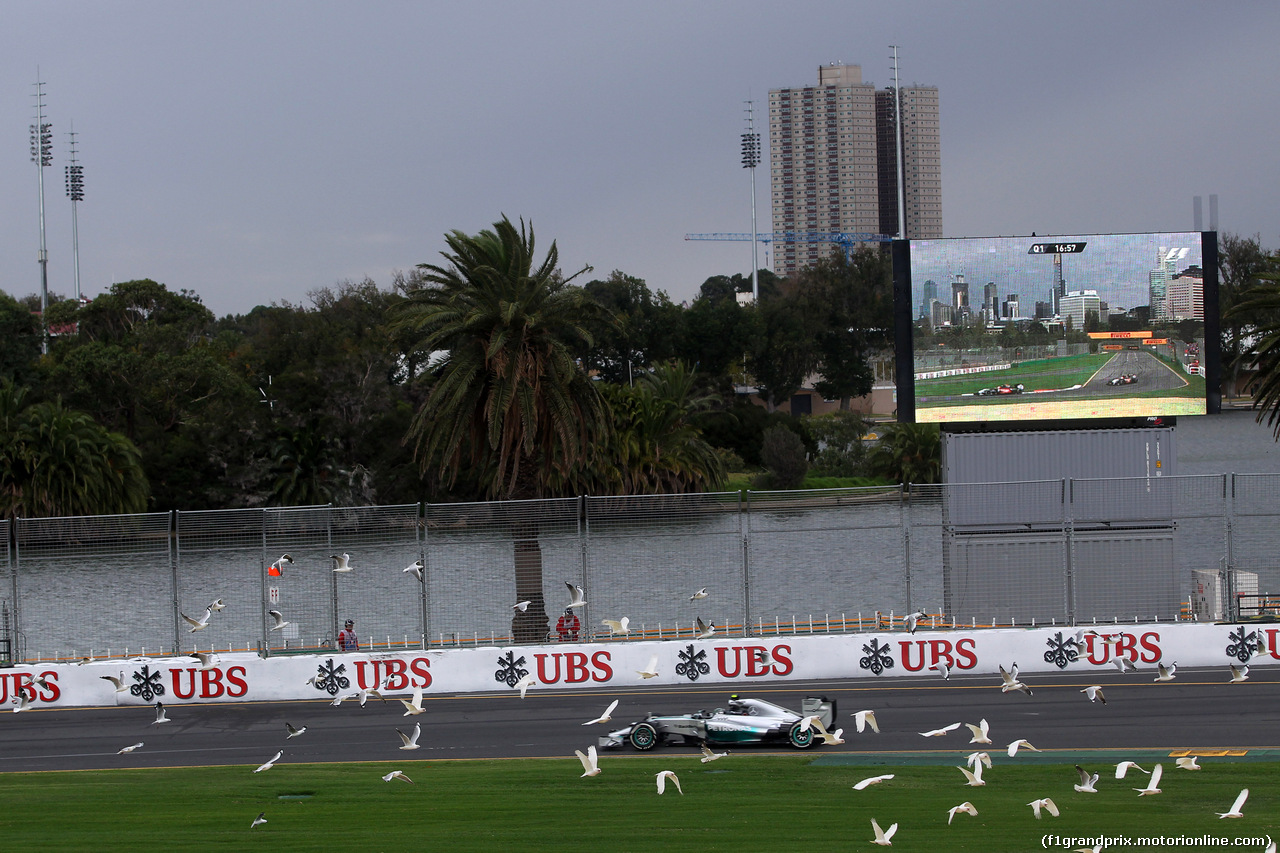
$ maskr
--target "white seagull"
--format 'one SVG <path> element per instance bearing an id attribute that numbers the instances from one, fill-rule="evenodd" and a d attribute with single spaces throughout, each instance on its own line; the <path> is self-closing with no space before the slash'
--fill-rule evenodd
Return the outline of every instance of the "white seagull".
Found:
<path id="1" fill-rule="evenodd" d="M 656 677 L 658 674 L 657 670 L 658 660 L 657 655 L 652 655 L 645 669 L 637 670 L 642 679 L 648 679 Z"/>
<path id="2" fill-rule="evenodd" d="M 1075 791 L 1083 793 L 1097 793 L 1095 786 L 1099 778 L 1098 773 L 1091 774 L 1079 765 L 1074 765 L 1080 777 L 1080 783 L 1073 786 Z"/>
<path id="3" fill-rule="evenodd" d="M 1151 772 L 1142 768 L 1135 762 L 1126 760 L 1118 763 L 1116 767 L 1115 778 L 1120 781 L 1125 778 L 1128 770 L 1135 769 L 1145 774 L 1149 774 Z"/>
<path id="4" fill-rule="evenodd" d="M 602 624 L 609 627 L 611 635 L 625 634 L 629 634 L 629 617 L 624 616 L 619 620 L 603 619 Z"/>
<path id="5" fill-rule="evenodd" d="M 526 612 L 532 600 L 522 600 L 512 605 L 513 611 Z"/>
<path id="6" fill-rule="evenodd" d="M 567 607 L 572 608 L 577 607 L 581 607 L 585 605 L 585 592 L 582 587 L 576 585 L 566 581 L 565 584 L 570 594 L 571 598 L 570 602 Z"/>
<path id="7" fill-rule="evenodd" d="M 12 710 L 16 713 L 29 709 L 34 691 L 29 695 L 25 688 L 19 690 L 17 695 L 14 700 L 16 707 Z"/>
<path id="8" fill-rule="evenodd" d="M 1242 818 L 1242 808 L 1249 795 L 1249 789 L 1244 787 L 1240 792 L 1233 803 L 1229 811 L 1225 813 L 1217 813 L 1220 819 L 1227 818 Z"/>
<path id="9" fill-rule="evenodd" d="M 1041 819 L 1041 812 L 1042 808 L 1055 817 L 1059 817 L 1059 809 L 1051 798 L 1045 797 L 1033 801 L 1027 804 L 1032 807 L 1036 819 Z"/>
<path id="10" fill-rule="evenodd" d="M 251 825 L 251 829 L 261 824 L 268 822 L 265 816 L 265 812 L 261 812 L 253 821 Z"/>
<path id="11" fill-rule="evenodd" d="M 304 733 L 307 731 L 307 726 L 296 727 L 286 721 L 285 723 L 288 734 L 286 739 L 291 739 Z"/>
<path id="12" fill-rule="evenodd" d="M 1018 679 L 1019 669 L 1015 661 L 1012 666 L 1012 671 L 1006 671 L 1002 664 L 999 668 L 1003 683 L 1001 689 L 1002 692 L 1009 692 L 1015 690 L 1020 691 L 1031 697 L 1033 691 Z"/>
<path id="13" fill-rule="evenodd" d="M 125 747 L 121 748 L 123 749 L 118 750 L 117 754 L 124 754 L 129 753 L 144 746 L 144 742 L 139 742 Z"/>
<path id="14" fill-rule="evenodd" d="M 389 773 L 381 777 L 384 782 L 389 782 L 396 779 L 400 779 L 406 782 L 413 783 L 413 780 L 399 770 L 394 770 Z"/>
<path id="15" fill-rule="evenodd" d="M 942 676 L 944 680 L 949 680 L 950 667 L 944 663 L 938 662 L 928 668 L 931 670 L 937 671 Z"/>
<path id="16" fill-rule="evenodd" d="M 109 681 L 113 684 L 116 693 L 120 693 L 125 692 L 128 688 L 119 677 L 108 675 L 99 676 L 100 679 Z"/>
<path id="17" fill-rule="evenodd" d="M 155 705 L 156 716 L 151 725 L 170 722 L 169 718 L 166 715 L 164 706 L 161 702 L 156 702 Z"/>
<path id="18" fill-rule="evenodd" d="M 991 769 L 992 763 L 989 753 L 984 751 L 971 753 L 966 758 L 966 764 L 976 768 L 979 763 L 983 764 L 986 768 Z"/>
<path id="19" fill-rule="evenodd" d="M 535 677 L 531 674 L 529 674 L 519 680 L 513 687 L 519 688 L 521 698 L 524 699 L 529 687 L 537 685 L 538 683 Z"/>
<path id="20" fill-rule="evenodd" d="M 971 744 L 992 744 L 989 734 L 989 725 L 986 719 L 982 718 L 978 725 L 966 723 L 964 724 L 970 729 L 972 736 L 969 742 Z"/>
<path id="21" fill-rule="evenodd" d="M 752 651 L 754 660 L 764 666 L 769 666 L 773 664 L 773 659 L 770 653 L 767 649 L 760 648 L 756 648 Z"/>
<path id="22" fill-rule="evenodd" d="M 1105 705 L 1106 701 L 1101 685 L 1092 685 L 1078 691 L 1084 693 L 1088 697 L 1090 702 L 1098 701 Z"/>
<path id="23" fill-rule="evenodd" d="M 345 699 L 353 699 L 359 696 L 361 694 L 357 692 L 355 693 L 336 695 L 334 699 L 330 704 L 334 707 L 340 706 Z"/>
<path id="24" fill-rule="evenodd" d="M 706 623 L 699 617 L 695 617 L 695 624 L 696 639 L 705 639 L 710 637 L 715 634 L 715 628 L 714 623 Z"/>
<path id="25" fill-rule="evenodd" d="M 1229 666 L 1231 675 L 1229 683 L 1241 683 L 1248 680 L 1249 666 L 1245 665 L 1238 667 L 1233 664 Z"/>
<path id="26" fill-rule="evenodd" d="M 214 612 L 217 612 L 225 609 L 225 603 L 223 598 L 218 598 L 210 603 L 207 609 Z"/>
<path id="27" fill-rule="evenodd" d="M 584 773 L 579 778 L 597 776 L 601 772 L 598 766 L 598 760 L 596 746 L 589 746 L 587 753 L 585 754 L 579 750 L 575 750 L 575 754 L 580 761 L 584 769 Z"/>
<path id="28" fill-rule="evenodd" d="M 271 769 L 274 765 L 283 755 L 283 751 L 279 750 L 270 760 L 256 768 L 253 772 L 256 773 Z"/>
<path id="29" fill-rule="evenodd" d="M 219 657 L 216 653 L 210 652 L 205 652 L 193 651 L 190 656 L 199 659 L 201 663 L 200 670 L 209 670 L 215 667 L 215 662 Z"/>
<path id="30" fill-rule="evenodd" d="M 895 774 L 887 774 L 865 778 L 852 786 L 853 789 L 861 791 L 873 785 L 895 778 Z"/>
<path id="31" fill-rule="evenodd" d="M 282 555 L 279 559 L 270 564 L 269 568 L 275 569 L 278 575 L 282 576 L 283 572 L 283 567 L 294 562 L 293 558 L 288 553 Z"/>
<path id="32" fill-rule="evenodd" d="M 352 572 L 354 567 L 349 564 L 350 556 L 347 552 L 340 555 L 330 555 L 330 559 L 334 560 L 336 564 L 332 571 L 336 573 L 345 573 Z"/>
<path id="33" fill-rule="evenodd" d="M 728 756 L 728 751 L 716 753 L 711 750 L 704 741 L 701 745 L 702 756 L 700 759 L 700 763 L 707 763 Z"/>
<path id="34" fill-rule="evenodd" d="M 703 587 L 690 596 L 689 600 L 692 601 L 708 597 L 708 587 Z"/>
<path id="35" fill-rule="evenodd" d="M 937 737 L 944 736 L 949 732 L 958 729 L 963 723 L 956 722 L 941 728 L 919 733 L 922 737 Z"/>
<path id="36" fill-rule="evenodd" d="M 399 699 L 399 700 L 406 710 L 402 716 L 418 715 L 424 712 L 422 705 L 423 697 L 422 686 L 415 685 L 413 689 L 411 700 Z"/>
<path id="37" fill-rule="evenodd" d="M 977 810 L 971 802 L 967 801 L 948 810 L 948 825 L 950 825 L 954 816 L 958 813 L 966 813 L 972 816 L 977 816 Z"/>
<path id="38" fill-rule="evenodd" d="M 398 727 L 396 730 L 402 741 L 402 746 L 398 749 L 405 750 L 414 750 L 419 748 L 418 740 L 421 733 L 421 723 L 416 723 L 412 736 L 406 736 Z"/>
<path id="39" fill-rule="evenodd" d="M 875 733 L 879 733 L 879 730 L 874 711 L 872 710 L 862 710 L 854 714 L 856 730 L 858 733 L 862 733 L 868 724 Z"/>
<path id="40" fill-rule="evenodd" d="M 1202 769 L 1198 764 L 1196 756 L 1180 757 L 1176 759 L 1175 764 L 1176 768 L 1192 771 L 1196 771 Z"/>
<path id="41" fill-rule="evenodd" d="M 1161 764 L 1157 764 L 1151 772 L 1149 781 L 1145 788 L 1141 789 L 1133 789 L 1139 792 L 1140 796 L 1159 794 L 1162 792 L 1158 785 L 1163 772 L 1163 768 Z"/>
<path id="42" fill-rule="evenodd" d="M 875 837 L 871 842 L 881 846 L 891 846 L 891 839 L 898 829 L 898 825 L 895 821 L 887 830 L 882 830 L 875 819 L 871 818 L 871 824 Z"/>
<path id="43" fill-rule="evenodd" d="M 189 632 L 193 633 L 205 629 L 208 625 L 212 610 L 207 608 L 202 617 L 198 619 L 194 619 L 179 611 L 179 616 L 191 626 Z"/>
<path id="44" fill-rule="evenodd" d="M 1157 682 L 1165 682 L 1173 680 L 1176 677 L 1177 663 L 1175 662 L 1167 666 L 1162 663 L 1158 664 L 1158 674 L 1154 680 Z"/>
<path id="45" fill-rule="evenodd" d="M 292 623 L 285 620 L 283 614 L 277 610 L 268 610 L 268 614 L 273 618 L 274 624 L 268 629 L 272 631 L 279 630 Z"/>
<path id="46" fill-rule="evenodd" d="M 903 617 L 904 622 L 904 626 L 908 633 L 914 634 L 917 629 L 918 621 L 927 615 L 921 611 L 917 611 Z"/>
<path id="47" fill-rule="evenodd" d="M 683 792 L 678 778 L 674 772 L 669 770 L 663 770 L 656 774 L 656 786 L 658 795 L 662 795 L 665 791 L 666 780 L 670 779 L 682 796 Z"/>
<path id="48" fill-rule="evenodd" d="M 618 705 L 620 700 L 615 699 L 606 709 L 601 716 L 581 724 L 585 726 L 594 724 L 607 722 L 612 719 L 611 715 Z"/>
<path id="49" fill-rule="evenodd" d="M 412 573 L 419 582 L 424 582 L 424 574 L 423 576 L 424 565 L 423 561 L 420 559 L 402 569 L 402 573 Z"/>
<path id="50" fill-rule="evenodd" d="M 976 761 L 972 772 L 966 767 L 957 767 L 965 776 L 967 780 L 966 785 L 976 787 L 985 786 L 985 782 L 982 778 L 982 763 Z"/>
<path id="51" fill-rule="evenodd" d="M 1135 672 L 1137 667 L 1125 657 L 1117 657 L 1112 660 L 1112 664 L 1122 673 Z"/>
<path id="52" fill-rule="evenodd" d="M 1020 738 L 1010 743 L 1007 748 L 1007 754 L 1011 757 L 1015 757 L 1020 748 L 1024 748 L 1029 751 L 1040 751 L 1025 739 Z"/>

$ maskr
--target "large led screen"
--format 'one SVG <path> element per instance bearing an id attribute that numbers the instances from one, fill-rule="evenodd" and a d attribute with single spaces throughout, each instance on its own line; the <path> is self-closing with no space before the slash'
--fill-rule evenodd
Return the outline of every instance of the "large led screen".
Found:
<path id="1" fill-rule="evenodd" d="M 1204 414 L 1217 410 L 1217 246 L 1213 232 L 1172 232 L 1164 233 L 1006 237 L 895 241 L 894 248 L 899 420 L 953 424 L 1017 421 L 1057 422 L 1096 419 L 1140 419 Z"/>

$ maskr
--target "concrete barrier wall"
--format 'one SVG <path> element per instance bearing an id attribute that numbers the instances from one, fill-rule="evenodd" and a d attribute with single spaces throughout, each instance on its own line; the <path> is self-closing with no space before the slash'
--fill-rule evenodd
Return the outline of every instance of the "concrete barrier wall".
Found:
<path id="1" fill-rule="evenodd" d="M 1221 666 L 1244 663 L 1269 663 L 1280 660 L 1280 625 L 1148 624 L 1087 629 L 1054 628 L 895 632 L 755 638 L 716 637 L 676 641 L 563 644 L 376 653 L 354 653 L 262 658 L 246 653 L 215 655 L 206 668 L 194 657 L 163 657 L 21 667 L 0 671 L 0 703 L 13 704 L 20 690 L 37 694 L 31 708 L 223 701 L 299 700 L 347 696 L 380 684 L 385 694 L 409 694 L 416 685 L 427 695 L 519 690 L 520 680 L 533 676 L 532 692 L 546 687 L 592 689 L 642 685 L 716 684 L 731 689 L 739 683 L 839 679 L 872 681 L 912 675 L 934 675 L 928 668 L 941 662 L 957 674 L 990 674 L 998 687 L 1000 666 L 1016 664 L 1031 683 L 1058 673 L 1115 672 L 1115 659 L 1122 658 L 1154 677 L 1157 662 L 1185 667 Z M 658 675 L 646 680 L 638 672 L 652 668 Z M 119 679 L 124 689 L 119 693 L 108 677 Z M 43 676 L 45 683 L 31 686 L 36 676 Z"/>

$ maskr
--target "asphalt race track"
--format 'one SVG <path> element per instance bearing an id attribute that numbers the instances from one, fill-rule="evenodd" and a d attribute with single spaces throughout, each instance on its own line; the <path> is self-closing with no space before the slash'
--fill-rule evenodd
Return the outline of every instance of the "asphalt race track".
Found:
<path id="1" fill-rule="evenodd" d="M 283 748 L 281 763 L 545 757 L 570 759 L 602 734 L 643 718 L 646 712 L 681 713 L 724 706 L 731 692 L 764 698 L 795 709 L 803 695 L 824 695 L 837 701 L 837 728 L 844 727 L 845 745 L 816 747 L 806 754 L 878 762 L 901 760 L 897 753 L 916 753 L 911 759 L 951 764 L 972 749 L 965 727 L 939 738 L 922 738 L 919 733 L 957 722 L 989 721 L 994 750 L 1023 737 L 1045 752 L 1036 759 L 1069 761 L 1096 750 L 1134 751 L 1229 750 L 1280 760 L 1280 735 L 1280 668 L 1256 665 L 1245 683 L 1229 685 L 1227 667 L 1178 671 L 1175 682 L 1154 683 L 1154 670 L 1032 675 L 1023 678 L 1035 694 L 1000 693 L 998 676 L 929 677 L 724 686 L 635 687 L 629 690 L 573 691 L 531 688 L 523 701 L 516 692 L 424 697 L 425 714 L 406 718 L 399 702 L 371 699 L 363 709 L 355 699 L 333 708 L 325 701 L 231 704 L 166 704 L 170 722 L 155 725 L 152 707 L 78 708 L 0 712 L 0 772 L 215 765 L 257 766 Z M 854 733 L 853 712 L 874 709 L 882 733 Z M 401 752 L 396 727 L 410 733 L 416 721 L 423 724 L 419 751 Z M 583 727 L 615 698 L 621 701 L 611 723 Z M 1079 690 L 1089 684 L 1102 684 L 1108 704 L 1091 703 Z M 308 731 L 286 742 L 285 721 Z M 657 752 L 688 752 L 697 748 L 663 744 Z M 785 748 L 743 747 L 754 752 L 796 752 Z M 122 756 L 116 751 L 139 741 L 145 746 Z"/>

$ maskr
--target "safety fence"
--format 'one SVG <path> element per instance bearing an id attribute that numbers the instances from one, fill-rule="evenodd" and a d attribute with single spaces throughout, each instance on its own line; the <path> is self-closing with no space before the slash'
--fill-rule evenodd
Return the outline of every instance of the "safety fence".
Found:
<path id="1" fill-rule="evenodd" d="M 332 650 L 348 618 L 363 649 L 389 650 L 570 640 L 612 642 L 697 636 L 851 632 L 892 626 L 914 612 L 924 628 L 1272 618 L 1280 607 L 1280 475 L 1230 475 L 904 486 L 830 490 L 615 497 L 363 507 L 316 506 L 0 521 L 0 661 L 9 663 L 208 651 L 249 651 L 272 655 Z M 568 584 L 585 589 L 584 603 L 572 608 Z M 342 554 L 349 555 L 350 571 L 334 571 Z"/>

